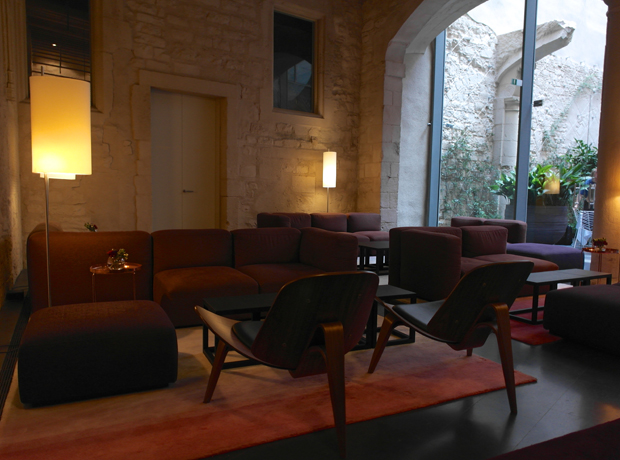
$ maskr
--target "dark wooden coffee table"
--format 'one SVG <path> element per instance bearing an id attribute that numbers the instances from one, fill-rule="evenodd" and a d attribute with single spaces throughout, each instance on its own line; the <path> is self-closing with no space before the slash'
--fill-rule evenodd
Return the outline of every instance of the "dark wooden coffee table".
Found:
<path id="1" fill-rule="evenodd" d="M 277 293 L 265 293 L 252 295 L 217 297 L 203 299 L 203 304 L 206 309 L 221 316 L 247 315 L 253 320 L 260 320 L 269 309 L 275 300 Z M 413 304 L 416 300 L 416 293 L 390 285 L 380 285 L 377 290 L 377 297 L 389 303 L 396 303 L 404 299 Z M 370 313 L 365 334 L 360 343 L 355 349 L 365 349 L 372 348 L 376 345 L 377 333 L 379 329 L 377 323 L 378 305 L 375 300 Z M 212 364 L 215 352 L 215 347 L 209 346 L 209 329 L 203 324 L 203 353 Z M 393 345 L 405 343 L 411 343 L 415 341 L 415 331 L 411 328 L 408 334 L 396 332 L 395 335 L 400 338 L 391 340 L 387 345 Z M 224 368 L 232 368 L 256 364 L 253 360 L 246 359 L 225 362 Z"/>
<path id="2" fill-rule="evenodd" d="M 538 312 L 544 310 L 544 306 L 539 306 L 539 290 L 541 286 L 549 286 L 551 290 L 557 289 L 558 283 L 569 283 L 574 286 L 583 285 L 589 285 L 591 280 L 606 278 L 607 284 L 611 284 L 612 278 L 612 274 L 608 273 L 578 269 L 567 269 L 561 270 L 531 273 L 525 284 L 533 286 L 533 291 L 532 308 L 513 310 L 509 312 L 511 319 L 530 324 L 540 324 L 544 321 L 538 319 Z M 531 319 L 525 318 L 517 315 L 527 313 L 531 313 Z"/>
<path id="3" fill-rule="evenodd" d="M 373 241 L 369 242 L 359 242 L 360 255 L 360 259 L 359 270 L 370 269 L 377 272 L 383 271 L 385 266 L 389 265 L 389 241 Z M 370 257 L 373 250 L 376 255 L 376 265 L 370 265 Z"/>

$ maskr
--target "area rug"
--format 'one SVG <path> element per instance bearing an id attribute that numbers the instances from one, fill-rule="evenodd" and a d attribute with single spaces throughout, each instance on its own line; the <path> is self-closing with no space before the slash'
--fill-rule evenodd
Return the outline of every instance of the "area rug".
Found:
<path id="1" fill-rule="evenodd" d="M 519 341 L 531 345 L 540 345 L 557 341 L 562 339 L 560 337 L 550 334 L 541 324 L 533 325 L 510 319 L 511 331 L 511 339 Z M 512 306 L 510 310 L 518 310 L 527 308 L 531 308 L 532 302 L 532 297 L 518 298 Z M 525 318 L 531 319 L 531 313 L 518 315 Z M 539 297 L 539 304 L 543 305 L 545 296 L 543 295 Z M 538 319 L 542 320 L 544 311 L 538 312 Z"/>
<path id="2" fill-rule="evenodd" d="M 24 409 L 20 403 L 14 379 L 0 424 L 0 456 L 3 460 L 118 459 L 122 458 L 183 460 L 200 458 L 333 427 L 333 421 L 326 376 L 292 379 L 286 371 L 257 366 L 223 370 L 211 404 L 202 404 L 210 364 L 201 353 L 202 328 L 178 329 L 180 360 L 178 381 L 169 388 L 46 407 Z M 468 358 L 464 352 L 455 352 L 445 345 L 417 336 L 417 343 L 387 348 L 374 374 L 366 373 L 372 350 L 364 350 L 348 353 L 346 360 L 346 380 L 347 422 L 352 423 L 420 408 L 504 388 L 500 364 L 474 355 Z M 535 378 L 516 372 L 517 384 L 533 383 Z M 333 450 L 337 451 L 335 434 Z M 509 411 L 507 399 L 505 410 Z"/>

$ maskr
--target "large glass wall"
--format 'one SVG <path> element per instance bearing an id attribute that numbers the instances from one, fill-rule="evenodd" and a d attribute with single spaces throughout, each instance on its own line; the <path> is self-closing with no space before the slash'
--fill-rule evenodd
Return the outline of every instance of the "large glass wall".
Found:
<path id="1" fill-rule="evenodd" d="M 527 78 L 528 60 L 523 61 L 523 38 L 525 1 L 489 0 L 452 24 L 447 30 L 441 178 L 438 225 L 449 225 L 452 216 L 475 216 L 489 218 L 515 218 L 516 171 L 519 157 L 523 158 L 520 183 L 529 190 L 520 196 L 528 202 L 528 241 L 571 244 L 573 232 L 579 231 L 579 219 L 592 205 L 592 169 L 595 163 L 600 109 L 600 90 L 606 26 L 605 4 L 599 0 L 539 0 L 537 15 L 527 14 L 530 19 L 537 17 L 537 24 L 531 24 L 531 38 L 535 37 L 535 66 L 533 86 Z M 534 102 L 523 112 L 532 131 L 519 137 L 520 103 Z M 564 211 L 554 209 L 557 203 L 565 203 Z M 554 211 L 564 219 L 550 218 Z M 543 212 L 542 223 L 539 227 L 536 220 Z M 523 77 L 523 62 L 527 73 Z"/>

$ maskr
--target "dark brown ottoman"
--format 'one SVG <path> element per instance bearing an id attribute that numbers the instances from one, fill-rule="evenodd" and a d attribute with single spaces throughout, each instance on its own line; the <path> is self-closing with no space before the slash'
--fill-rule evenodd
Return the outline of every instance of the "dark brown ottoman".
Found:
<path id="1" fill-rule="evenodd" d="M 18 355 L 18 379 L 21 402 L 28 405 L 36 405 L 63 402 L 166 386 L 177 380 L 178 349 L 175 330 L 169 318 L 157 303 L 146 300 L 76 304 L 45 308 L 32 314 L 23 336 Z"/>

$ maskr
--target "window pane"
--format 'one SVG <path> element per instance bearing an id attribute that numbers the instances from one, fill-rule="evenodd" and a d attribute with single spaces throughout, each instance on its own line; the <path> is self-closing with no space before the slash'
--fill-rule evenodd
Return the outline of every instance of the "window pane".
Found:
<path id="1" fill-rule="evenodd" d="M 314 22 L 279 13 L 274 12 L 274 78 L 273 83 L 274 107 L 305 112 L 314 112 L 313 83 L 314 33 Z"/>
<path id="2" fill-rule="evenodd" d="M 487 218 L 503 218 L 508 199 L 495 193 L 493 189 L 502 172 L 510 177 L 516 165 L 517 157 L 521 67 L 523 32 L 524 0 L 505 2 L 499 0 L 490 0 L 455 21 L 446 31 L 446 54 L 444 100 L 444 111 L 439 212 L 439 225 L 449 226 L 452 217 L 463 216 Z"/>
<path id="3" fill-rule="evenodd" d="M 591 234 L 594 209 L 594 170 L 597 164 L 597 153 L 601 99 L 603 63 L 607 22 L 607 6 L 598 0 L 564 0 L 562 9 L 557 9 L 557 0 L 538 0 L 537 55 L 534 78 L 529 187 L 527 222 L 528 221 L 528 242 L 582 246 L 588 244 Z"/>

